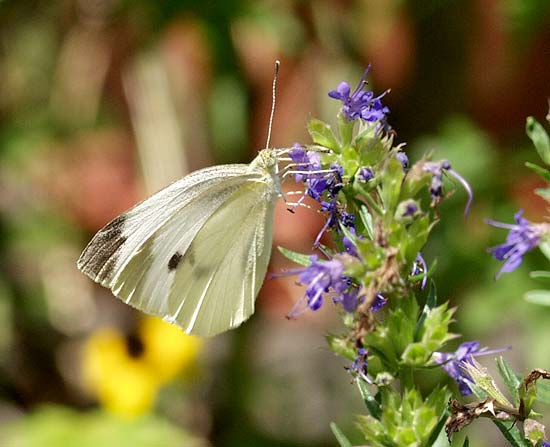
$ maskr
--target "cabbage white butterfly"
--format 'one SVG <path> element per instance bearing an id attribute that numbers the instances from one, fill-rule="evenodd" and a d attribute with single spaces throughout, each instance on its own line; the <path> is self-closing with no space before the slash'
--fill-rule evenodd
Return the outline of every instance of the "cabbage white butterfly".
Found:
<path id="1" fill-rule="evenodd" d="M 204 336 L 211 336 L 237 326 L 250 317 L 254 311 L 254 303 L 266 273 L 271 251 L 274 207 L 277 198 L 283 195 L 280 185 L 278 163 L 283 150 L 264 148 L 250 165 L 240 164 L 216 166 L 199 170 L 184 177 L 134 207 L 109 223 L 95 235 L 77 261 L 78 268 L 96 282 L 112 290 L 113 294 L 130 305 L 180 326 L 186 333 Z"/>
<path id="2" fill-rule="evenodd" d="M 277 60 L 273 89 L 273 102 L 266 148 L 260 152 L 251 164 L 235 164 L 210 167 L 196 171 L 175 182 L 134 207 L 109 223 L 94 236 L 77 261 L 78 268 L 96 282 L 110 289 L 113 294 L 128 304 L 147 313 L 159 316 L 181 327 L 186 333 L 204 336 L 212 336 L 239 325 L 254 313 L 254 303 L 266 273 L 271 253 L 274 208 L 277 198 L 282 196 L 278 165 L 287 149 L 268 149 L 275 102 L 275 88 L 279 64 Z"/>

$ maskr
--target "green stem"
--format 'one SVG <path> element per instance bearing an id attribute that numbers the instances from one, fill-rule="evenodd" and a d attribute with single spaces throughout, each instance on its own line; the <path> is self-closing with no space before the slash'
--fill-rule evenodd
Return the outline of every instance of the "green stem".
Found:
<path id="1" fill-rule="evenodd" d="M 361 186 L 357 184 L 355 185 L 354 185 L 364 197 L 369 206 L 379 215 L 384 215 L 384 211 L 383 210 L 374 200 L 371 195 L 371 194 L 364 190 L 362 186 Z"/>

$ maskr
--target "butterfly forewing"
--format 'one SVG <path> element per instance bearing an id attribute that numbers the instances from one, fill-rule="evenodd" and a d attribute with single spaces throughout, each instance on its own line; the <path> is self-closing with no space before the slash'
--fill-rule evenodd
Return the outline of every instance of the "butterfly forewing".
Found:
<path id="1" fill-rule="evenodd" d="M 97 233 L 82 253 L 77 263 L 78 268 L 92 279 L 106 287 L 112 288 L 116 277 L 123 271 L 127 263 L 131 261 L 155 235 L 161 227 L 178 213 L 188 207 L 196 208 L 196 203 L 200 202 L 202 195 L 206 202 L 204 206 L 197 209 L 197 221 L 189 222 L 184 230 L 190 229 L 191 225 L 201 225 L 223 202 L 224 196 L 228 197 L 242 182 L 241 178 L 248 176 L 247 165 L 227 165 L 203 169 L 189 175 L 165 188 L 112 221 Z"/>
<path id="2" fill-rule="evenodd" d="M 169 186 L 114 220 L 96 234 L 78 260 L 78 267 L 95 281 L 111 289 L 116 296 L 138 309 L 161 317 L 182 327 L 186 332 L 202 335 L 213 335 L 238 325 L 253 313 L 255 299 L 266 272 L 271 250 L 273 207 L 281 188 L 273 182 L 273 174 L 270 170 L 256 165 L 224 165 L 198 171 Z"/>

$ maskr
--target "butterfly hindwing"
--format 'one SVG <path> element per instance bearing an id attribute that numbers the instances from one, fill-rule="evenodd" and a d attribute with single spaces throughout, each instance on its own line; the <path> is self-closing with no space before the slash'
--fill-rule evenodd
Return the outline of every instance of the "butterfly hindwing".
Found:
<path id="1" fill-rule="evenodd" d="M 214 213 L 199 232 L 176 269 L 175 278 L 167 302 L 168 313 L 166 319 L 179 325 L 188 333 L 209 336 L 239 325 L 254 313 L 254 302 L 266 273 L 271 250 L 274 199 L 264 200 L 269 188 L 266 184 L 257 182 L 246 183 L 230 197 L 227 202 Z"/>

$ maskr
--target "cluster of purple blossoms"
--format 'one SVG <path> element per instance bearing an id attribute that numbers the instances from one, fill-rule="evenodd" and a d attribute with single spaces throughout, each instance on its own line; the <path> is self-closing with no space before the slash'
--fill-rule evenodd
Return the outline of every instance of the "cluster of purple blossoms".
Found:
<path id="1" fill-rule="evenodd" d="M 306 191 L 303 197 L 298 201 L 301 202 L 308 195 L 320 203 L 322 211 L 328 214 L 327 221 L 316 238 L 313 246 L 318 247 L 322 236 L 328 228 L 332 228 L 337 227 L 339 223 L 353 229 L 355 216 L 346 212 L 339 204 L 337 200 L 337 195 L 343 186 L 342 178 L 343 174 L 343 167 L 337 164 L 332 164 L 329 169 L 323 169 L 321 162 L 321 157 L 319 153 L 314 151 L 307 151 L 300 144 L 295 144 L 293 148 L 289 153 L 290 157 L 296 165 L 297 169 L 294 175 L 297 182 L 304 182 L 306 186 Z"/>
<path id="2" fill-rule="evenodd" d="M 385 122 L 386 116 L 389 112 L 389 108 L 382 104 L 381 99 L 387 92 L 375 97 L 373 92 L 364 90 L 368 83 L 365 79 L 370 69 L 370 64 L 365 71 L 357 86 L 352 93 L 349 83 L 345 82 L 341 82 L 336 89 L 329 92 L 328 96 L 342 102 L 341 113 L 350 121 L 357 119 L 361 119 L 368 122 Z"/>
<path id="3" fill-rule="evenodd" d="M 460 391 L 463 396 L 473 394 L 470 386 L 472 379 L 463 366 L 467 363 L 473 365 L 473 359 L 477 356 L 488 355 L 504 351 L 511 347 L 491 350 L 485 347 L 482 349 L 477 341 L 463 342 L 454 353 L 435 352 L 431 355 L 436 365 L 440 365 L 447 374 L 457 382 Z"/>
<path id="4" fill-rule="evenodd" d="M 534 224 L 522 217 L 523 210 L 519 210 L 514 217 L 516 224 L 508 224 L 486 219 L 486 222 L 496 227 L 505 228 L 510 230 L 505 243 L 496 246 L 489 249 L 489 252 L 493 254 L 496 259 L 505 262 L 496 276 L 497 280 L 502 273 L 508 273 L 514 271 L 521 263 L 525 254 L 539 245 L 541 238 L 545 233 L 549 233 L 550 229 L 547 224 Z"/>
<path id="5" fill-rule="evenodd" d="M 305 294 L 294 306 L 288 314 L 288 318 L 294 318 L 298 316 L 308 308 L 312 310 L 318 310 L 323 304 L 325 295 L 329 293 L 335 293 L 339 296 L 338 300 L 347 303 L 353 301 L 353 297 L 348 290 L 352 286 L 352 282 L 350 278 L 344 275 L 344 267 L 342 263 L 336 259 L 332 259 L 320 261 L 317 255 L 312 255 L 310 258 L 311 263 L 307 268 L 293 270 L 286 272 L 285 275 L 299 274 L 299 283 L 307 285 Z"/>
<path id="6" fill-rule="evenodd" d="M 443 191 L 443 174 L 446 172 L 456 179 L 464 188 L 468 195 L 468 200 L 463 214 L 468 215 L 473 198 L 473 193 L 471 188 L 467 181 L 459 174 L 451 168 L 451 164 L 445 160 L 438 162 L 426 162 L 423 167 L 424 172 L 432 173 L 432 178 L 429 191 L 433 201 L 437 202 L 442 197 Z"/>

